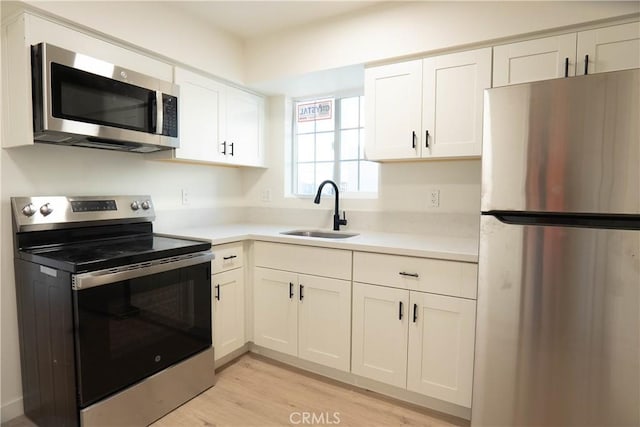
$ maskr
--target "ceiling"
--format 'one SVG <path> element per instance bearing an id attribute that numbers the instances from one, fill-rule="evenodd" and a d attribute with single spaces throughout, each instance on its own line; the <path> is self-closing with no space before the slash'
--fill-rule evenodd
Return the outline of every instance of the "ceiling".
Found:
<path id="1" fill-rule="evenodd" d="M 259 1 L 246 1 L 242 0 L 228 1 L 215 0 L 213 1 L 172 1 L 167 3 L 189 15 L 209 23 L 213 26 L 220 28 L 242 39 L 248 39 L 258 37 L 322 20 L 350 13 L 376 4 L 383 3 L 383 1 L 361 1 L 357 0 L 337 1 L 298 0 L 290 1 L 265 0 Z"/>

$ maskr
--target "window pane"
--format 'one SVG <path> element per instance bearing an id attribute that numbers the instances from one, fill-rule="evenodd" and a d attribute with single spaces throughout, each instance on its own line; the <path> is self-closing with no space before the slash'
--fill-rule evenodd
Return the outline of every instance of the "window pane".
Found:
<path id="1" fill-rule="evenodd" d="M 354 129 L 352 130 L 341 131 L 340 137 L 341 151 L 341 160 L 357 160 L 359 151 L 358 147 L 359 141 L 359 129 Z"/>
<path id="2" fill-rule="evenodd" d="M 340 187 L 341 191 L 354 192 L 358 192 L 358 160 L 352 161 L 340 162 Z"/>
<path id="3" fill-rule="evenodd" d="M 297 128 L 296 129 L 296 133 L 300 134 L 303 133 L 313 133 L 315 130 L 315 122 L 313 121 L 305 121 L 301 122 L 297 122 L 296 124 Z"/>
<path id="4" fill-rule="evenodd" d="M 299 135 L 297 138 L 297 162 L 304 162 L 308 161 L 313 162 L 314 160 L 314 133 L 309 135 Z"/>
<path id="5" fill-rule="evenodd" d="M 365 159 L 365 149 L 364 151 L 365 145 L 365 129 L 361 129 L 359 132 L 359 153 L 360 159 Z"/>
<path id="6" fill-rule="evenodd" d="M 364 96 L 360 96 L 362 97 L 359 97 L 360 107 L 360 127 L 365 127 L 365 113 L 364 106 L 365 108 L 364 100 Z"/>
<path id="7" fill-rule="evenodd" d="M 299 194 L 313 194 L 315 190 L 314 175 L 314 164 L 313 163 L 309 164 L 297 164 L 297 181 L 298 179 L 297 192 Z"/>
<path id="8" fill-rule="evenodd" d="M 333 116 L 331 117 L 333 118 L 327 119 L 318 120 L 314 123 L 316 123 L 316 132 L 331 131 L 335 130 L 334 129 L 334 124 L 335 120 Z"/>
<path id="9" fill-rule="evenodd" d="M 334 132 L 329 133 L 320 133 L 316 134 L 316 161 L 334 161 Z"/>
<path id="10" fill-rule="evenodd" d="M 321 163 L 316 163 L 316 186 L 320 185 L 322 181 L 329 179 L 333 180 L 334 166 L 334 162 L 325 162 Z M 333 189 L 331 185 L 326 185 L 323 190 L 323 194 L 332 195 L 333 193 Z M 313 191 L 317 190 L 317 188 Z"/>
<path id="11" fill-rule="evenodd" d="M 350 128 L 356 128 L 360 126 L 358 126 L 359 114 L 359 101 L 358 97 L 352 97 L 350 98 L 345 98 L 341 100 L 341 110 L 340 125 L 341 129 Z"/>
<path id="12" fill-rule="evenodd" d="M 360 191 L 367 192 L 378 192 L 378 164 L 373 162 L 365 161 L 360 161 Z"/>

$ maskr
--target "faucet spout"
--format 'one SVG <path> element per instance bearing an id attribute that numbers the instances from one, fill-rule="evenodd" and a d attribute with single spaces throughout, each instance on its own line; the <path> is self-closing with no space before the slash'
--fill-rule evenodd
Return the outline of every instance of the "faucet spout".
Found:
<path id="1" fill-rule="evenodd" d="M 330 180 L 324 180 L 320 185 L 315 196 L 314 201 L 315 204 L 319 204 L 323 187 L 327 184 L 329 184 L 333 186 L 335 194 L 335 209 L 333 219 L 333 230 L 338 231 L 341 224 L 342 226 L 347 224 L 346 216 L 347 215 L 343 214 L 344 218 L 341 220 L 339 213 L 339 190 L 337 185 L 334 181 Z"/>

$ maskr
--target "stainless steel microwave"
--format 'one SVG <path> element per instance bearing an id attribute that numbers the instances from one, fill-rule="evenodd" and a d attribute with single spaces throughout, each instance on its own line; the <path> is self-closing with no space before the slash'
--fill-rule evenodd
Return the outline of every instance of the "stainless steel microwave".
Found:
<path id="1" fill-rule="evenodd" d="M 177 85 L 129 70 L 92 57 L 70 51 L 45 43 L 41 43 L 31 48 L 34 141 L 39 142 L 145 153 L 179 147 L 178 130 L 178 103 L 179 89 Z"/>

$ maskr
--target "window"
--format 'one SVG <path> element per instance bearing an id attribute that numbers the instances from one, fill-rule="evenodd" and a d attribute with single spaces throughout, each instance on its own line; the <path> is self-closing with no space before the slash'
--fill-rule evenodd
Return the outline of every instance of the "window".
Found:
<path id="1" fill-rule="evenodd" d="M 340 98 L 325 98 L 294 102 L 293 120 L 292 193 L 296 195 L 313 195 L 322 181 L 330 179 L 337 183 L 341 192 L 352 193 L 378 193 L 378 164 L 364 160 L 364 96 L 352 96 Z M 324 193 L 333 194 L 332 186 L 325 186 Z"/>

